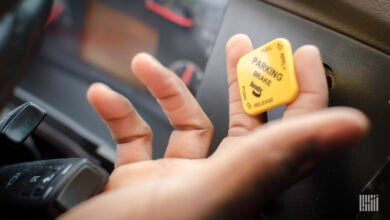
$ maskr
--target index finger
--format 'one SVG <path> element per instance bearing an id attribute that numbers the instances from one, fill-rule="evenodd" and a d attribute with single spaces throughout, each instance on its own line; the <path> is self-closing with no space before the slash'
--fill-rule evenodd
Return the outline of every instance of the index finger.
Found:
<path id="1" fill-rule="evenodd" d="M 264 113 L 259 116 L 253 116 L 246 114 L 242 106 L 242 103 L 239 92 L 239 87 L 237 77 L 237 64 L 240 58 L 247 53 L 253 50 L 253 46 L 249 37 L 243 34 L 237 34 L 229 39 L 226 45 L 227 78 L 228 82 L 229 90 L 229 136 L 240 136 L 245 134 L 249 132 L 253 129 L 266 122 L 266 113 Z"/>

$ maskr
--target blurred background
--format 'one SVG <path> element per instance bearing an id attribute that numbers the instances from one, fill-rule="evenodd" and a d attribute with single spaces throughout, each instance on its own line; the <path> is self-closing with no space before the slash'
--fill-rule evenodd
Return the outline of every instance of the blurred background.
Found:
<path id="1" fill-rule="evenodd" d="M 42 46 L 37 57 L 16 92 L 20 96 L 34 96 L 38 102 L 45 107 L 52 108 L 64 117 L 60 124 L 68 124 L 74 130 L 75 126 L 92 136 L 101 139 L 101 142 L 113 149 L 115 145 L 111 138 L 109 133 L 85 99 L 85 92 L 90 84 L 97 81 L 105 83 L 130 99 L 141 115 L 151 126 L 154 132 L 154 157 L 162 157 L 172 128 L 159 106 L 143 85 L 131 74 L 130 65 L 132 57 L 139 52 L 146 52 L 151 54 L 178 74 L 195 95 L 202 79 L 205 66 L 212 49 L 221 23 L 228 0 L 133 0 L 129 1 L 119 0 L 56 0 L 53 5 L 50 17 L 47 23 Z"/>

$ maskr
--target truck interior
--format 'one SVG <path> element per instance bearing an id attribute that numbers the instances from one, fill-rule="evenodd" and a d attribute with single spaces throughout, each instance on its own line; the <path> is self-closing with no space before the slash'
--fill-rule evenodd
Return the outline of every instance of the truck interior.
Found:
<path id="1" fill-rule="evenodd" d="M 131 73 L 129 64 L 133 55 L 143 51 L 150 53 L 179 75 L 199 102 L 216 128 L 210 154 L 227 134 L 228 124 L 228 93 L 225 62 L 225 43 L 235 33 L 246 33 L 253 41 L 255 48 L 273 39 L 281 37 L 289 39 L 294 50 L 304 44 L 314 44 L 320 49 L 328 80 L 330 106 L 350 106 L 362 110 L 371 120 L 372 132 L 352 150 L 331 156 L 322 161 L 318 170 L 276 198 L 254 219 L 358 219 L 390 219 L 390 141 L 388 137 L 390 129 L 390 76 L 387 71 L 390 67 L 390 2 L 385 0 L 335 0 L 321 1 L 299 0 L 214 0 L 54 0 L 4 0 L 0 5 L 0 97 L 1 113 L 4 123 L 15 108 L 25 104 L 18 112 L 34 109 L 34 117 L 39 117 L 27 137 L 16 141 L 10 141 L 7 132 L 1 132 L 0 166 L 53 159 L 83 158 L 88 160 L 72 161 L 74 170 L 78 167 L 89 167 L 88 171 L 80 172 L 79 176 L 96 182 L 96 187 L 103 186 L 114 166 L 115 158 L 115 143 L 106 127 L 86 99 L 86 91 L 92 82 L 103 82 L 129 99 L 154 132 L 153 158 L 162 158 L 172 127 L 153 96 L 146 89 Z M 13 194 L 0 189 L 0 215 L 0 219 L 16 219 L 18 214 L 10 214 L 8 210 L 23 210 L 25 206 L 35 206 L 16 194 L 19 199 L 12 199 Z M 380 212 L 359 213 L 359 194 L 380 194 Z M 61 199 L 62 205 L 49 214 L 34 214 L 37 219 L 54 218 L 78 203 L 72 200 L 70 190 L 64 190 Z M 280 118 L 284 110 L 283 106 L 268 111 L 268 121 Z M 9 183 L 9 178 L 2 177 L 0 172 L 0 180 Z M 66 169 L 66 163 L 61 159 L 61 169 Z M 98 192 L 92 191 L 83 200 Z M 34 188 L 32 194 L 22 194 L 27 197 L 34 195 Z"/>

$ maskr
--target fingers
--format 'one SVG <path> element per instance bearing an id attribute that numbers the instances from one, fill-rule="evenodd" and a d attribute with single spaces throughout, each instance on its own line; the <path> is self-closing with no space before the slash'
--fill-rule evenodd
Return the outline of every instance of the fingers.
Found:
<path id="1" fill-rule="evenodd" d="M 297 75 L 300 93 L 297 99 L 292 103 L 288 105 L 283 116 L 287 117 L 299 115 L 311 112 L 316 110 L 321 109 L 326 107 L 328 103 L 328 90 L 325 73 L 320 54 L 318 49 L 314 46 L 307 45 L 299 48 L 294 55 L 294 60 L 295 70 Z"/>
<path id="2" fill-rule="evenodd" d="M 233 139 L 236 143 L 229 144 L 240 144 L 240 148 L 226 148 L 221 150 L 215 158 L 217 163 L 212 165 L 218 172 L 217 174 L 226 187 L 226 191 L 233 192 L 239 188 L 256 189 L 256 196 L 268 197 L 268 199 L 285 189 L 302 177 L 308 174 L 309 171 L 314 168 L 320 157 L 334 151 L 338 151 L 346 148 L 363 136 L 367 133 L 369 127 L 369 123 L 366 117 L 359 111 L 347 108 L 336 108 L 325 110 L 307 115 L 295 117 L 274 123 L 271 123 L 256 130 L 244 139 L 244 137 Z M 237 177 L 230 174 L 237 173 Z"/>
<path id="3" fill-rule="evenodd" d="M 116 167 L 128 163 L 151 159 L 152 151 L 152 133 L 150 128 L 142 118 L 140 117 L 131 104 L 126 98 L 112 90 L 104 84 L 96 83 L 91 85 L 87 93 L 87 98 L 88 100 L 108 127 L 113 137 L 117 143 L 117 156 Z"/>
<path id="4" fill-rule="evenodd" d="M 257 116 L 251 116 L 246 114 L 242 106 L 237 78 L 237 72 L 236 67 L 239 59 L 244 55 L 249 52 L 253 50 L 252 44 L 248 36 L 242 34 L 238 34 L 234 36 L 227 42 L 226 47 L 227 77 L 229 89 L 229 130 L 228 132 L 229 136 L 240 136 L 245 134 L 249 132 L 261 124 L 265 123 L 266 119 L 266 115 L 264 114 Z"/>
<path id="5" fill-rule="evenodd" d="M 212 124 L 195 99 L 181 80 L 173 73 L 162 65 L 156 60 L 148 54 L 141 53 L 134 58 L 132 64 L 132 69 L 134 73 L 148 88 L 150 92 L 154 95 L 168 117 L 175 129 L 171 135 L 165 155 L 167 157 L 202 158 L 206 156 L 208 152 L 210 143 L 213 135 L 213 128 Z"/>

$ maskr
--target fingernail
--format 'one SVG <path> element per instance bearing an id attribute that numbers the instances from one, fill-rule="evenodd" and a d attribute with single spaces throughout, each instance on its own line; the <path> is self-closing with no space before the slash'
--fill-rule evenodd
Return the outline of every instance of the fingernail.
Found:
<path id="1" fill-rule="evenodd" d="M 146 59 L 147 59 L 155 63 L 159 63 L 156 58 L 151 55 L 148 53 L 143 52 L 137 55 L 138 56 L 143 56 L 145 60 Z"/>
<path id="2" fill-rule="evenodd" d="M 112 90 L 110 87 L 103 83 L 99 82 L 95 82 L 92 86 L 97 86 L 108 90 Z"/>

